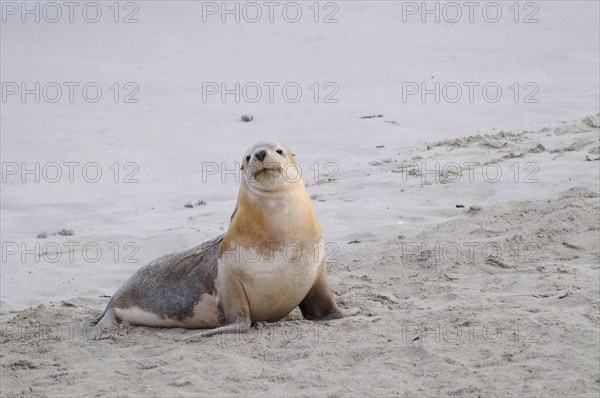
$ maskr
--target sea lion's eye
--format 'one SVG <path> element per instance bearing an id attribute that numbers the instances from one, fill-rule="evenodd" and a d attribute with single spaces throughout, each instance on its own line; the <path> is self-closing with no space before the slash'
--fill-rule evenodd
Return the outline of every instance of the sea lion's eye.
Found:
<path id="1" fill-rule="evenodd" d="M 283 156 L 283 150 L 281 149 L 277 149 L 276 151 L 278 154 Z"/>
<path id="2" fill-rule="evenodd" d="M 246 156 L 246 162 L 250 161 L 251 156 L 250 158 L 250 156 Z"/>

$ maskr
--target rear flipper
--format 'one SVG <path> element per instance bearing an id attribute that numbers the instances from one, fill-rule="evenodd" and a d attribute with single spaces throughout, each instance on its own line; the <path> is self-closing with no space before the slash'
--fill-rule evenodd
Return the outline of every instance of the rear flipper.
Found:
<path id="1" fill-rule="evenodd" d="M 110 335 L 110 329 L 115 329 L 118 319 L 114 308 L 107 308 L 102 316 L 95 326 L 89 330 L 87 334 L 87 338 L 91 341 L 98 341 L 102 339 L 107 339 Z"/>

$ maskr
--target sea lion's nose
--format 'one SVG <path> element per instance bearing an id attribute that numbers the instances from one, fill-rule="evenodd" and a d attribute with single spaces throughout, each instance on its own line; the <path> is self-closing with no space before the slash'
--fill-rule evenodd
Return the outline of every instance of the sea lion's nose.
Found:
<path id="1" fill-rule="evenodd" d="M 266 156 L 267 155 L 267 151 L 265 150 L 261 150 L 257 152 L 256 152 L 254 156 L 260 161 L 262 162 Z"/>

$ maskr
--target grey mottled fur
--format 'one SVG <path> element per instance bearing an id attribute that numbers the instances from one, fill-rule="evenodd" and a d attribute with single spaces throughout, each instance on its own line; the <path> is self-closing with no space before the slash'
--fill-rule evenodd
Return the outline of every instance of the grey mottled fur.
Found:
<path id="1" fill-rule="evenodd" d="M 114 307 L 125 308 L 135 306 L 162 317 L 182 321 L 192 316 L 194 307 L 198 302 L 202 294 L 216 294 L 215 280 L 217 273 L 217 254 L 224 235 L 222 235 L 184 252 L 166 255 L 155 260 L 140 269 L 114 294 L 106 308 L 105 313 Z"/>

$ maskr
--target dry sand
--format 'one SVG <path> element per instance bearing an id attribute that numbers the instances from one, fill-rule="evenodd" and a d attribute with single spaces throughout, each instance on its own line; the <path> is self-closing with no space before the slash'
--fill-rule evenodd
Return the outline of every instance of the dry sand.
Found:
<path id="1" fill-rule="evenodd" d="M 181 340 L 187 332 L 181 329 L 157 329 L 123 325 L 106 340 L 92 344 L 85 339 L 86 325 L 97 317 L 109 298 L 75 297 L 60 304 L 47 302 L 23 311 L 4 311 L 1 335 L 2 396 L 488 396 L 562 396 L 597 397 L 600 390 L 599 241 L 598 128 L 596 116 L 579 122 L 532 131 L 504 132 L 436 142 L 381 158 L 339 176 L 339 183 L 311 185 L 308 191 L 316 196 L 315 206 L 327 225 L 335 224 L 335 217 L 329 215 L 341 202 L 371 209 L 363 216 L 356 214 L 346 221 L 356 224 L 337 242 L 339 250 L 330 257 L 329 269 L 335 294 L 342 308 L 361 308 L 358 316 L 322 323 L 304 321 L 297 310 L 277 323 L 259 323 L 246 335 L 217 336 L 201 340 Z M 401 235 L 387 226 L 380 234 L 369 222 L 379 217 L 392 219 L 391 210 L 405 211 L 408 226 Z M 494 183 L 478 177 L 487 165 L 496 165 L 510 178 Z M 460 182 L 448 162 L 476 161 L 471 182 L 464 171 Z M 417 166 L 424 161 L 428 168 L 440 161 L 440 173 L 428 174 Z M 512 173 L 517 160 L 521 171 L 516 181 Z"/>

